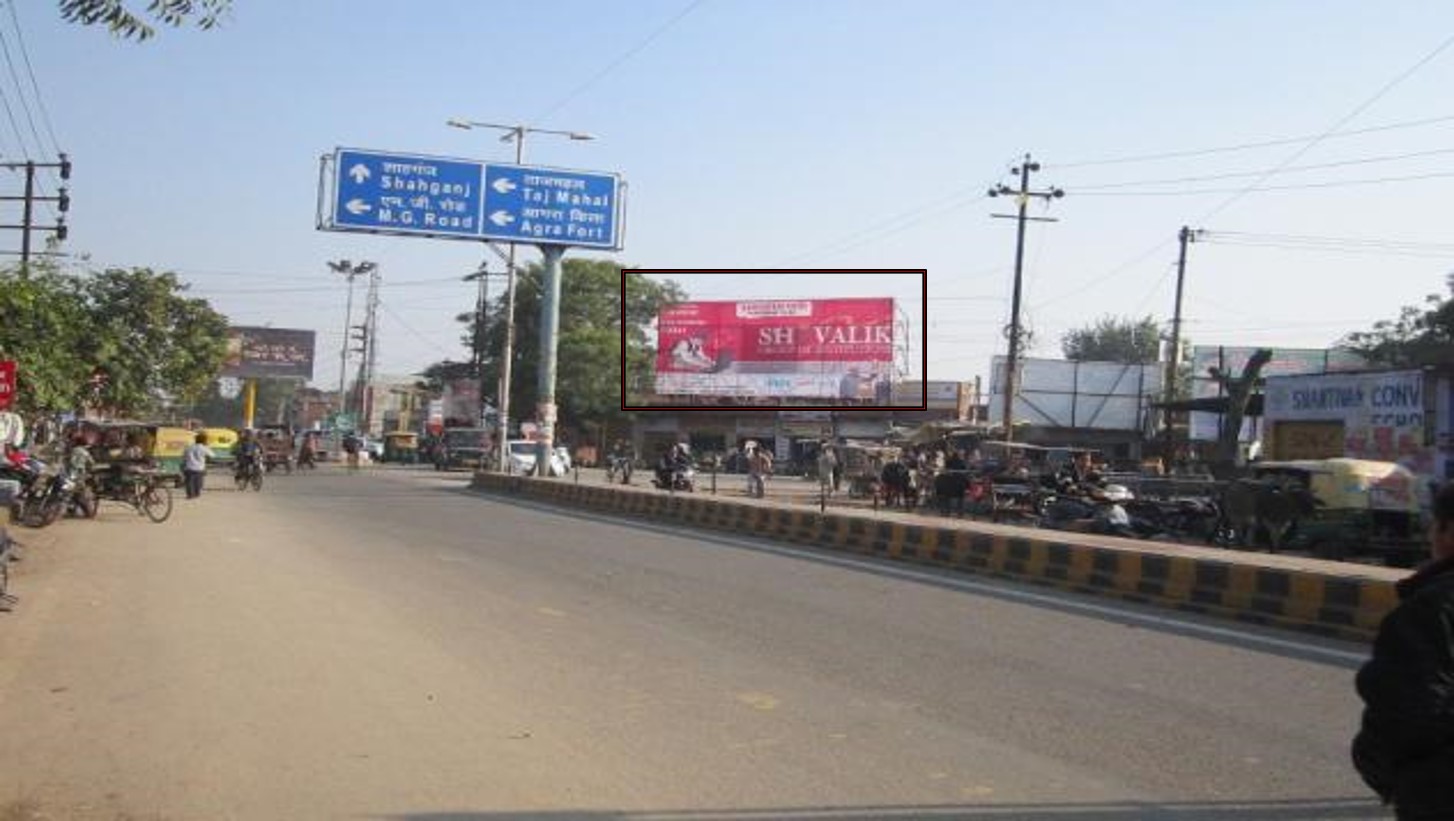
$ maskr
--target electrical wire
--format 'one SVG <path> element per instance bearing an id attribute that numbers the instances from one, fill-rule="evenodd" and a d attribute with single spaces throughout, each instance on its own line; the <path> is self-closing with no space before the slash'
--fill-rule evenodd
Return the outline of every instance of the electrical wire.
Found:
<path id="1" fill-rule="evenodd" d="M 703 4 L 706 0 L 693 0 L 687 6 L 648 34 L 645 38 L 610 62 L 606 66 L 535 117 L 529 122 L 539 123 L 557 112 L 632 57 L 639 53 L 693 11 Z"/>
<path id="2" fill-rule="evenodd" d="M 1380 88 L 1372 95 L 1322 133 L 1313 137 L 1281 163 L 1192 222 L 1205 222 L 1212 216 L 1224 210 L 1256 188 L 1270 176 L 1291 165 L 1317 145 L 1329 138 L 1420 69 L 1454 44 L 1454 35 L 1445 39 L 1423 57 Z M 1158 242 L 1126 263 L 1117 266 L 1107 273 L 1061 295 L 1039 303 L 1040 306 L 1076 295 L 1094 287 L 1159 252 L 1173 242 L 1171 237 Z"/>
<path id="3" fill-rule="evenodd" d="M 1202 182 L 1229 179 L 1255 177 L 1268 172 L 1264 170 L 1259 171 L 1237 172 L 1209 175 L 1109 183 L 1076 186 L 1077 195 L 1092 191 L 1160 185 L 1170 185 L 1191 182 Z M 1316 164 L 1287 167 L 1274 173 L 1286 173 L 1398 161 L 1407 159 L 1452 154 L 1454 150 L 1446 148 L 1392 155 L 1386 155 Z"/>
<path id="4" fill-rule="evenodd" d="M 887 219 L 839 239 L 787 258 L 769 267 L 776 268 L 787 267 L 811 258 L 838 256 L 851 250 L 875 243 L 913 228 L 927 221 L 948 215 L 971 203 L 988 197 L 982 191 L 968 196 L 963 189 L 954 193 Z M 937 212 L 925 214 L 938 208 Z"/>
<path id="5" fill-rule="evenodd" d="M 10 0 L 7 4 L 12 24 L 16 34 L 16 38 L 26 70 L 30 80 L 37 107 L 41 114 L 42 123 L 49 138 L 56 155 L 62 152 L 59 142 L 56 138 L 51 119 L 46 106 L 30 60 L 18 18 L 14 0 Z"/>
<path id="6" fill-rule="evenodd" d="M 1076 191 L 1077 196 L 1100 197 L 1167 197 L 1227 194 L 1233 195 L 1226 202 L 1213 209 L 1194 222 L 1204 221 L 1247 194 L 1256 193 L 1320 189 L 1419 181 L 1454 177 L 1454 171 L 1440 171 L 1414 175 L 1276 185 L 1254 185 L 1241 188 L 1220 189 L 1213 188 L 1172 191 Z M 1273 169 L 1258 176 L 1258 183 L 1281 171 Z"/>
<path id="7" fill-rule="evenodd" d="M 34 116 L 18 72 L 12 57 L 8 39 L 5 35 L 3 29 L 0 29 L 0 54 L 2 54 L 15 89 L 17 98 L 34 140 L 37 151 L 36 156 L 45 156 L 45 146 L 35 122 Z"/>
<path id="8" fill-rule="evenodd" d="M 1192 157 L 1297 144 L 1313 138 L 1318 135 L 1305 135 L 1296 137 L 1274 139 L 1201 149 L 1181 150 L 1066 163 L 1044 163 L 1045 168 L 1053 170 L 1065 170 L 1074 168 L 1136 163 Z M 1330 133 L 1325 135 L 1324 139 L 1336 139 L 1392 130 L 1411 128 L 1454 121 L 1454 114 L 1413 120 Z"/>
<path id="9" fill-rule="evenodd" d="M 452 352 L 441 345 L 436 341 L 430 339 L 411 326 L 395 313 L 388 304 L 381 301 L 377 304 L 389 318 L 420 341 L 437 351 L 447 356 L 452 356 L 454 352 Z"/>

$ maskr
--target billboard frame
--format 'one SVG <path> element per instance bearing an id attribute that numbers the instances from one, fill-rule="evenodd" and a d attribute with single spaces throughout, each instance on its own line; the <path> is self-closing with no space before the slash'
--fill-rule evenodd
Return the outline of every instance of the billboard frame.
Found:
<path id="1" fill-rule="evenodd" d="M 928 270 L 923 268 L 785 269 L 709 268 L 620 268 L 621 315 L 620 319 L 621 349 L 620 374 L 621 408 L 624 412 L 663 411 L 718 412 L 736 410 L 747 410 L 768 412 L 821 410 L 843 412 L 928 411 Z M 865 405 L 823 404 L 746 404 L 696 405 L 686 404 L 631 405 L 628 401 L 627 378 L 625 355 L 627 346 L 625 308 L 627 300 L 627 273 L 666 275 L 716 275 L 739 276 L 746 274 L 806 274 L 829 275 L 918 274 L 921 282 L 921 389 L 918 405 L 884 404 Z M 744 298 L 734 301 L 755 301 Z"/>

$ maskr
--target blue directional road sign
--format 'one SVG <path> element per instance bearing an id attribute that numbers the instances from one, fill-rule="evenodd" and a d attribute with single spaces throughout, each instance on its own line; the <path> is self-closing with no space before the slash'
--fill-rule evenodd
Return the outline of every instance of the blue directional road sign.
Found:
<path id="1" fill-rule="evenodd" d="M 524 166 L 487 164 L 485 174 L 484 210 L 482 216 L 484 238 L 496 240 L 618 249 L 618 230 L 620 210 L 620 180 L 616 175 Z"/>
<path id="2" fill-rule="evenodd" d="M 483 164 L 476 162 L 339 149 L 335 155 L 334 222 L 337 227 L 377 231 L 474 238 L 480 236 Z"/>
<path id="3" fill-rule="evenodd" d="M 622 184 L 618 175 L 347 149 L 338 149 L 334 155 L 332 221 L 327 227 L 332 229 L 603 248 L 620 248 Z"/>

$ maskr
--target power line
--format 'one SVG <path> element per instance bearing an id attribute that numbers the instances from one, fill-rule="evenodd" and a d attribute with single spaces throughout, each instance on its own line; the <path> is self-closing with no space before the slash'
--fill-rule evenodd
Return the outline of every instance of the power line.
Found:
<path id="1" fill-rule="evenodd" d="M 1266 169 L 1259 171 L 1237 172 L 1209 175 L 1112 183 L 1095 184 L 1077 187 L 1077 192 L 1157 185 L 1168 185 L 1192 182 L 1200 182 L 1239 178 L 1254 177 L 1267 173 Z M 1443 155 L 1454 153 L 1454 149 L 1437 149 L 1393 155 L 1387 155 L 1358 159 L 1287 167 L 1275 173 L 1286 173 L 1396 161 L 1420 157 Z"/>
<path id="2" fill-rule="evenodd" d="M 1202 223 L 1229 207 L 1248 193 L 1257 189 L 1269 177 L 1288 167 L 1334 133 L 1352 121 L 1403 82 L 1454 44 L 1454 35 L 1450 35 L 1407 69 L 1388 82 L 1367 99 L 1321 134 L 1310 140 L 1276 167 L 1252 182 L 1242 190 L 1232 194 L 1229 198 L 1192 222 Z"/>
<path id="3" fill-rule="evenodd" d="M 1197 219 L 1193 223 L 1204 223 L 1212 216 L 1224 210 L 1260 185 L 1269 176 L 1289 166 L 1318 144 L 1338 133 L 1340 129 L 1351 121 L 1454 43 L 1452 35 L 1407 69 L 1388 82 L 1351 112 L 1322 133 L 1313 137 L 1280 164 Z M 1071 291 L 1040 303 L 1040 306 L 1080 293 L 1105 281 L 1160 251 L 1171 243 L 1173 239 L 1163 239 L 1129 261 Z"/>
<path id="4" fill-rule="evenodd" d="M 679 12 L 655 29 L 634 46 L 610 62 L 602 69 L 530 121 L 534 123 L 539 123 L 566 106 L 570 102 L 632 57 L 643 50 L 682 19 L 703 4 L 706 0 L 694 0 Z"/>
<path id="5" fill-rule="evenodd" d="M 42 140 L 29 104 L 11 53 L 8 39 L 0 28 L 0 51 L 3 55 L 10 76 L 13 82 L 17 97 L 29 127 L 30 133 L 34 138 L 38 157 L 45 153 L 44 141 Z"/>
<path id="6" fill-rule="evenodd" d="M 1201 149 L 1171 151 L 1067 163 L 1047 163 L 1047 167 L 1059 170 L 1072 168 L 1134 163 L 1183 158 L 1249 150 L 1301 143 L 1318 135 L 1306 135 L 1295 137 L 1274 139 Z M 1324 139 L 1336 139 L 1392 130 L 1411 128 L 1454 121 L 1454 114 L 1434 117 L 1329 133 Z"/>
<path id="7" fill-rule="evenodd" d="M 14 0 L 7 3 L 16 38 L 31 85 L 37 106 L 41 114 L 43 124 L 47 133 L 50 138 L 52 147 L 55 153 L 59 154 L 62 150 L 54 132 L 51 119 L 46 108 L 31 62 L 15 8 Z"/>
<path id="8" fill-rule="evenodd" d="M 1454 171 L 1444 171 L 1413 175 L 1278 185 L 1257 185 L 1279 171 L 1274 169 L 1260 175 L 1253 185 L 1240 188 L 1223 188 L 1187 189 L 1176 191 L 1137 191 L 1131 192 L 1109 191 L 1086 191 L 1085 196 L 1104 197 L 1169 197 L 1220 194 L 1232 194 L 1231 198 L 1206 214 L 1201 221 L 1215 214 L 1246 194 L 1257 193 L 1333 188 L 1417 181 L 1454 177 Z"/>
<path id="9" fill-rule="evenodd" d="M 1219 231 L 1204 231 L 1200 236 L 1211 241 L 1222 241 L 1225 237 L 1237 240 L 1268 241 L 1377 249 L 1400 250 L 1454 250 L 1454 243 L 1433 243 L 1414 241 L 1348 237 L 1333 237 L 1309 235 L 1275 234 L 1218 230 Z"/>
<path id="10" fill-rule="evenodd" d="M 428 338 L 414 328 L 395 313 L 386 303 L 380 302 L 379 305 L 385 314 L 406 331 L 422 342 L 439 352 L 447 355 L 453 355 L 451 351 L 445 348 L 435 341 Z"/>

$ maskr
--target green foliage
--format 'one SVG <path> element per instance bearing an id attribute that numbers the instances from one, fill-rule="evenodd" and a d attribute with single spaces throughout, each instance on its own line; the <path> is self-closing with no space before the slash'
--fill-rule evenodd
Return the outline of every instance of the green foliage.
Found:
<path id="1" fill-rule="evenodd" d="M 1397 319 L 1376 322 L 1370 331 L 1349 333 L 1338 344 L 1360 354 L 1372 364 L 1394 367 L 1413 367 L 1454 362 L 1454 273 L 1446 281 L 1451 297 L 1443 298 L 1436 294 L 1426 295 L 1423 306 L 1404 306 Z"/>
<path id="2" fill-rule="evenodd" d="M 19 360 L 19 405 L 23 412 L 55 412 L 90 405 L 114 415 L 145 415 L 172 403 L 189 403 L 206 393 L 224 358 L 227 319 L 202 300 L 184 296 L 185 287 L 170 273 L 155 273 L 148 269 L 111 269 L 88 276 L 63 274 L 49 268 L 32 264 L 28 279 L 11 270 L 0 274 L 0 356 Z M 105 381 L 93 387 L 88 380 L 97 369 L 105 374 Z"/>
<path id="3" fill-rule="evenodd" d="M 1159 356 L 1160 328 L 1150 316 L 1138 320 L 1105 316 L 1093 325 L 1068 332 L 1061 339 L 1062 350 L 1066 359 L 1074 361 L 1104 361 L 1131 364 L 1145 364 L 1158 362 Z"/>
<path id="4" fill-rule="evenodd" d="M 609 260 L 566 259 L 562 263 L 563 273 L 558 345 L 556 399 L 561 423 L 576 428 L 621 422 L 621 358 L 622 278 L 620 265 Z M 538 400 L 537 375 L 540 348 L 539 323 L 543 269 L 534 263 L 519 274 L 516 284 L 516 331 L 511 367 L 511 416 L 515 421 L 534 417 Z M 648 378 L 655 360 L 648 331 L 662 305 L 686 299 L 685 292 L 675 283 L 663 284 L 629 272 L 624 306 L 627 359 L 634 377 L 645 367 Z M 500 375 L 505 333 L 505 297 L 501 294 L 491 307 L 486 336 L 485 393 L 493 402 Z M 445 379 L 472 375 L 467 363 L 440 362 L 425 370 L 425 387 L 436 388 Z M 472 314 L 462 314 L 459 319 L 467 325 L 461 342 L 468 347 L 474 332 Z"/>
<path id="5" fill-rule="evenodd" d="M 141 14 L 131 11 L 122 0 L 59 0 L 60 15 L 65 21 L 88 26 L 103 25 L 119 39 L 141 42 L 155 36 L 156 31 Z M 146 12 L 151 18 L 170 27 L 178 28 L 190 21 L 203 30 L 209 30 L 219 25 L 231 8 L 232 0 L 150 0 Z"/>

